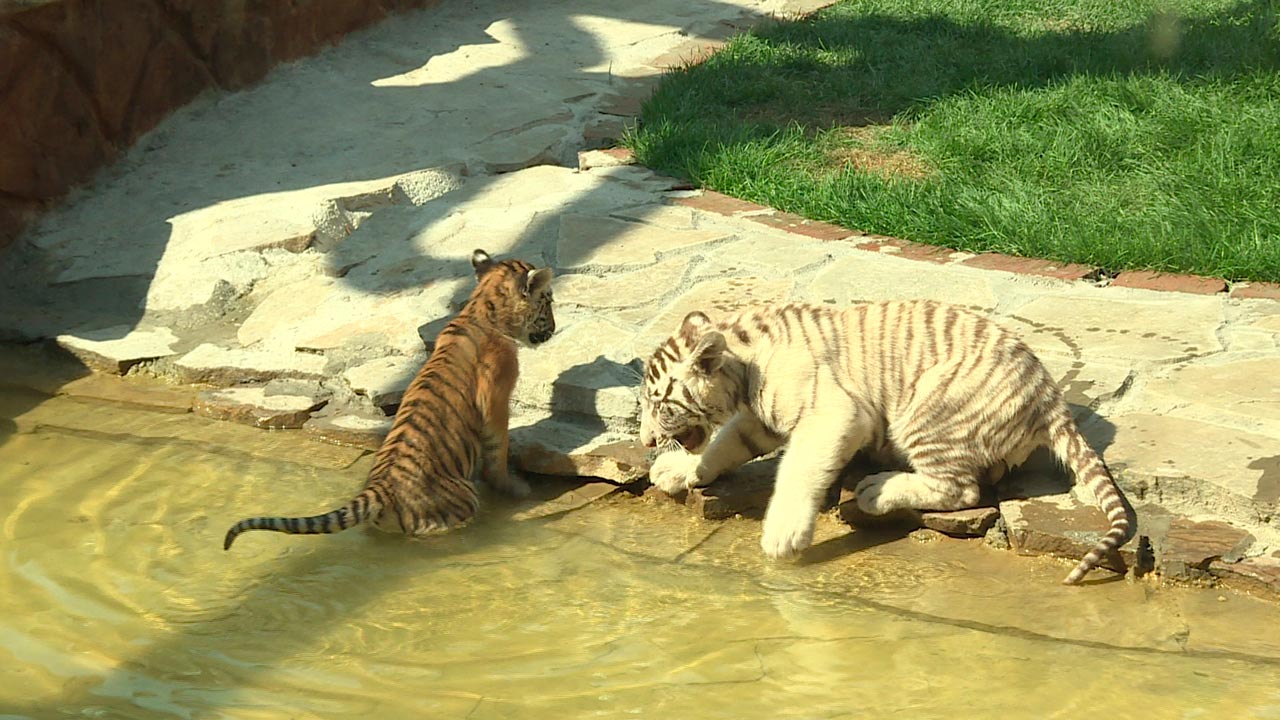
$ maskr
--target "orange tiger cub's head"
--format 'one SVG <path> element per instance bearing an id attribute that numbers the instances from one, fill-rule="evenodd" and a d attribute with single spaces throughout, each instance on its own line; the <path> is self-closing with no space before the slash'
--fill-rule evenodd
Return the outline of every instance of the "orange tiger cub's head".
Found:
<path id="1" fill-rule="evenodd" d="M 555 330 L 551 284 L 553 272 L 550 268 L 537 268 L 527 262 L 516 259 L 496 261 L 484 250 L 476 249 L 470 259 L 479 283 L 472 295 L 472 302 L 481 301 L 477 309 L 506 334 L 519 342 L 531 346 L 536 346 L 550 339 Z"/>

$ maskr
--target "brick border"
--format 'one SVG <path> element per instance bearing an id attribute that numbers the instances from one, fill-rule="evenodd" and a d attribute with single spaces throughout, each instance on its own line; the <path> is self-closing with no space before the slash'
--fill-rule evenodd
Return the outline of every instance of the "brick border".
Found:
<path id="1" fill-rule="evenodd" d="M 931 245 L 853 230 L 822 221 L 817 221 L 710 190 L 695 190 L 696 194 L 668 198 L 668 203 L 729 217 L 742 217 L 769 227 L 819 240 L 852 242 L 856 248 L 934 264 L 957 264 L 974 268 L 1071 281 L 1087 281 L 1101 285 L 1200 295 L 1227 295 L 1230 299 L 1280 300 L 1280 283 L 1258 282 L 1231 283 L 1220 278 L 1150 271 L 1123 271 L 1111 278 L 1103 268 L 995 253 L 972 254 L 942 246 Z M 634 156 L 626 148 L 612 148 L 604 152 L 621 164 L 635 164 Z M 585 170 L 592 166 L 580 159 L 580 169 Z"/>

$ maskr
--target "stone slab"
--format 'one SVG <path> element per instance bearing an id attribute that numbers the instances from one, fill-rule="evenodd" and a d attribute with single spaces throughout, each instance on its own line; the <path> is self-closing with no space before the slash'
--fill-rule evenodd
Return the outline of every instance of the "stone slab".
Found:
<path id="1" fill-rule="evenodd" d="M 627 350 L 634 333 L 602 319 L 587 317 L 570 323 L 539 348 L 521 353 L 521 378 L 514 393 L 514 401 L 521 406 L 546 408 L 554 412 L 587 418 L 602 429 L 631 432 L 638 430 L 639 400 L 638 396 L 639 372 L 632 356 Z"/>
<path id="2" fill-rule="evenodd" d="M 646 264 L 654 262 L 663 253 L 726 239 L 730 234 L 714 230 L 692 230 L 676 231 L 610 218 L 569 213 L 561 216 L 559 238 L 557 244 L 557 266 L 568 268 Z"/>
<path id="3" fill-rule="evenodd" d="M 513 135 L 491 139 L 468 148 L 484 165 L 485 171 L 489 173 L 505 173 L 540 164 L 558 164 L 568 149 L 569 136 L 566 128 L 558 123 L 572 118 L 565 112 L 564 115 L 545 119 L 549 124 L 541 125 Z"/>
<path id="4" fill-rule="evenodd" d="M 762 460 L 751 462 L 704 487 L 694 488 L 685 494 L 685 504 L 694 510 L 697 515 L 707 520 L 718 520 L 738 516 L 759 519 L 763 517 L 773 491 L 777 468 L 777 460 Z"/>
<path id="5" fill-rule="evenodd" d="M 1000 516 L 999 509 L 992 507 L 980 507 L 948 512 L 920 512 L 921 522 L 925 527 L 953 537 L 984 537 Z"/>
<path id="6" fill-rule="evenodd" d="M 919 263 L 892 257 L 866 254 L 842 257 L 823 268 L 802 291 L 805 300 L 843 305 L 863 301 L 931 299 L 987 310 L 996 306 L 996 297 L 987 276 L 976 270 L 937 267 L 931 264 Z"/>
<path id="7" fill-rule="evenodd" d="M 304 423 L 303 430 L 311 436 L 333 444 L 374 451 L 380 448 L 392 425 L 393 417 L 371 417 L 349 413 L 336 413 L 312 417 Z"/>
<path id="8" fill-rule="evenodd" d="M 755 233 L 742 235 L 742 239 L 716 248 L 714 253 L 708 254 L 696 268 L 695 277 L 718 278 L 728 276 L 762 277 L 775 279 L 792 277 L 797 273 L 818 267 L 833 260 L 831 248 L 825 243 L 799 238 L 788 238 L 784 243 L 772 234 Z M 799 292 L 803 299 L 810 301 L 822 301 L 802 285 Z"/>
<path id="9" fill-rule="evenodd" d="M 519 510 L 511 515 L 512 520 L 519 521 L 548 518 L 577 510 L 619 491 L 618 485 L 605 482 L 582 482 L 547 478 L 530 478 L 532 506 Z"/>
<path id="10" fill-rule="evenodd" d="M 190 388 L 177 386 L 146 378 L 122 378 L 101 374 L 91 374 L 71 381 L 58 388 L 58 393 L 81 399 L 93 400 L 161 412 L 183 414 L 191 411 L 197 391 Z"/>
<path id="11" fill-rule="evenodd" d="M 648 451 L 637 443 L 634 437 L 622 434 L 605 432 L 599 425 L 591 425 L 589 418 L 577 418 L 578 422 L 562 416 L 558 419 L 546 414 L 513 417 L 510 435 L 510 455 L 512 464 L 524 472 L 557 476 L 593 477 L 627 485 L 647 475 L 649 464 Z"/>
<path id="12" fill-rule="evenodd" d="M 220 420 L 227 420 L 265 429 L 301 429 L 313 412 L 326 404 L 327 399 L 303 395 L 268 395 L 264 387 L 237 387 L 227 389 L 202 391 L 198 394 L 192 411 L 204 416 Z"/>
<path id="13" fill-rule="evenodd" d="M 1217 561 L 1235 562 L 1240 560 L 1255 539 L 1248 532 L 1219 521 L 1207 521 L 1197 522 L 1184 517 L 1173 518 L 1165 534 L 1154 543 L 1157 570 L 1164 576 L 1182 579 L 1193 579 L 1207 576 L 1213 563 Z"/>
<path id="14" fill-rule="evenodd" d="M 681 282 L 691 261 L 689 257 L 677 256 L 664 259 L 642 270 L 609 272 L 602 275 L 588 274 L 567 274 L 556 277 L 554 284 L 557 306 L 586 308 L 601 313 L 607 312 L 609 320 L 642 324 L 653 316 L 653 305 L 671 296 L 673 288 Z"/>
<path id="15" fill-rule="evenodd" d="M 1066 494 L 1003 500 L 999 503 L 999 512 L 1004 521 L 1007 535 L 1012 548 L 1020 554 L 1035 555 L 1049 555 L 1078 561 L 1094 547 L 1109 527 L 1106 516 L 1095 506 L 1081 501 L 1074 492 Z M 1098 566 L 1122 573 L 1137 563 L 1136 550 L 1139 543 L 1131 541 L 1117 552 L 1104 557 Z"/>
<path id="16" fill-rule="evenodd" d="M 1221 300 L 1213 297 L 1144 294 L 1141 300 L 1109 295 L 1068 293 L 1042 296 L 1034 299 L 1017 310 L 1016 316 L 1043 330 L 1041 334 L 1026 339 L 1033 350 L 1039 352 L 1043 349 L 1061 352 L 1064 345 L 1087 359 L 1101 357 L 1148 362 L 1177 360 L 1222 349 L 1214 333 L 1221 320 Z M 1049 337 L 1056 340 L 1047 346 L 1040 341 Z"/>
<path id="17" fill-rule="evenodd" d="M 149 330 L 137 330 L 127 326 L 119 326 L 110 328 L 58 335 L 55 342 L 93 369 L 116 374 L 125 374 L 131 368 L 140 363 L 174 355 L 173 347 L 179 339 L 168 327 Z"/>
<path id="18" fill-rule="evenodd" d="M 355 393 L 369 398 L 375 408 L 398 404 L 404 391 L 427 360 L 426 352 L 415 356 L 393 356 L 385 357 L 355 366 L 344 371 L 343 376 Z"/>
<path id="19" fill-rule="evenodd" d="M 688 291 L 678 296 L 650 321 L 643 332 L 636 337 L 631 346 L 636 357 L 647 359 L 658 345 L 677 330 L 686 315 L 695 309 L 708 314 L 714 322 L 757 305 L 785 302 L 791 294 L 795 282 L 789 279 L 770 279 L 755 277 L 739 277 L 701 281 Z"/>
<path id="20" fill-rule="evenodd" d="M 1229 586 L 1257 593 L 1267 598 L 1280 598 L 1280 557 L 1272 556 L 1261 556 L 1244 559 L 1238 562 L 1228 563 L 1221 560 L 1214 560 L 1209 565 L 1209 571 Z"/>
<path id="21" fill-rule="evenodd" d="M 311 317 L 334 291 L 334 281 L 318 276 L 280 287 L 264 297 L 237 329 L 237 339 L 244 346 L 250 346 L 271 336 L 280 328 L 288 328 L 298 324 Z"/>
<path id="22" fill-rule="evenodd" d="M 1180 405 L 1188 404 L 1200 405 L 1213 414 L 1222 410 L 1262 420 L 1273 421 L 1276 432 L 1280 435 L 1280 361 L 1272 357 L 1268 358 L 1176 365 L 1163 375 L 1148 382 L 1143 390 L 1146 395 L 1167 397 Z M 1213 411 L 1207 407 L 1206 398 L 1211 398 Z"/>
<path id="23" fill-rule="evenodd" d="M 218 385 L 232 385 L 247 382 L 260 382 L 281 377 L 318 379 L 324 377 L 326 358 L 320 355 L 286 350 L 276 351 L 229 349 L 207 343 L 199 346 L 175 361 L 174 367 L 185 382 L 200 382 Z"/>
<path id="24" fill-rule="evenodd" d="M 1228 521 L 1252 522 L 1261 514 L 1273 514 L 1280 496 L 1280 479 L 1267 469 L 1265 460 L 1280 456 L 1280 439 L 1168 415 L 1132 413 L 1107 418 L 1114 427 L 1114 440 L 1106 450 L 1106 460 L 1121 481 L 1147 492 L 1160 492 L 1161 502 L 1173 509 L 1193 513 L 1212 513 Z M 1164 479 L 1191 478 L 1191 483 L 1160 482 Z"/>

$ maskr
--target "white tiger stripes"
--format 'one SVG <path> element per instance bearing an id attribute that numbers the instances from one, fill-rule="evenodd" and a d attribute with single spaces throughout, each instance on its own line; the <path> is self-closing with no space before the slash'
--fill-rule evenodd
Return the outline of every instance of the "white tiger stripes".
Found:
<path id="1" fill-rule="evenodd" d="M 911 472 L 885 471 L 866 477 L 855 489 L 858 504 L 866 513 L 881 514 L 902 508 L 949 510 L 973 507 L 979 500 L 981 486 L 1024 462 L 1035 449 L 1044 445 L 1091 491 L 1110 522 L 1110 529 L 1064 581 L 1072 585 L 1130 537 L 1126 502 L 1100 457 L 1081 435 L 1058 386 L 1030 349 L 1009 331 L 975 312 L 931 301 L 862 303 L 844 308 L 798 305 L 760 307 L 714 325 L 702 312 L 689 313 L 678 332 L 657 349 L 647 362 L 640 433 L 645 446 L 680 444 L 684 448 L 659 455 L 651 470 L 651 480 L 669 493 L 704 484 L 752 459 L 787 444 L 763 526 L 762 547 L 770 557 L 792 556 L 811 544 L 814 523 L 827 489 L 859 449 L 904 460 Z"/>

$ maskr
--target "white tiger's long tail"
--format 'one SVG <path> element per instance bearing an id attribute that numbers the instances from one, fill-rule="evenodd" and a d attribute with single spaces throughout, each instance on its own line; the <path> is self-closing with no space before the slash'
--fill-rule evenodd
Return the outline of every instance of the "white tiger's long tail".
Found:
<path id="1" fill-rule="evenodd" d="M 1074 474 L 1076 483 L 1086 486 L 1093 493 L 1097 503 L 1110 522 L 1110 528 L 1093 549 L 1088 552 L 1064 580 L 1064 584 L 1075 585 L 1107 555 L 1113 552 L 1130 538 L 1130 524 L 1123 495 L 1102 460 L 1083 437 L 1070 413 L 1064 408 L 1059 415 L 1051 419 L 1049 430 L 1050 447 L 1058 460 Z"/>

